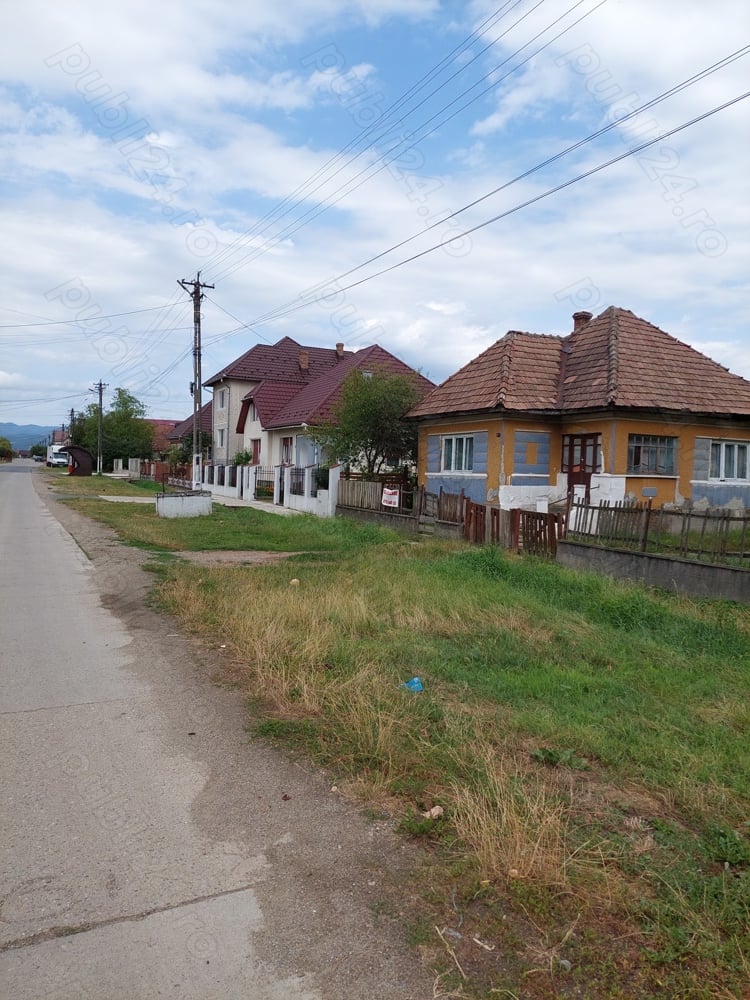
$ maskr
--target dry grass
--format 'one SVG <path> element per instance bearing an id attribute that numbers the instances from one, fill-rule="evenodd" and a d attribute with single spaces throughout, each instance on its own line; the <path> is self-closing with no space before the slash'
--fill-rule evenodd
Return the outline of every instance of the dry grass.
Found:
<path id="1" fill-rule="evenodd" d="M 567 954 L 575 953 L 583 926 L 590 938 L 612 938 L 611 988 L 602 981 L 586 995 L 621 997 L 618 976 L 632 973 L 644 938 L 643 926 L 632 915 L 646 905 L 655 939 L 682 976 L 684 940 L 700 945 L 709 976 L 740 960 L 724 929 L 731 926 L 733 897 L 721 908 L 696 917 L 694 842 L 683 849 L 656 819 L 680 826 L 680 810 L 689 805 L 692 819 L 737 813 L 741 797 L 723 772 L 715 779 L 697 778 L 700 750 L 681 735 L 686 713 L 649 718 L 646 711 L 662 707 L 675 678 L 689 680 L 698 650 L 665 644 L 658 672 L 649 667 L 663 624 L 674 627 L 662 604 L 643 606 L 653 617 L 652 633 L 643 640 L 638 615 L 645 597 L 606 593 L 616 628 L 604 621 L 598 585 L 591 584 L 591 614 L 547 608 L 547 594 L 532 591 L 523 602 L 476 573 L 466 586 L 459 563 L 443 574 L 428 545 L 419 559 L 412 545 L 398 541 L 324 565 L 304 561 L 260 567 L 166 567 L 160 594 L 167 607 L 190 629 L 228 647 L 232 676 L 262 709 L 261 732 L 304 739 L 306 748 L 334 770 L 339 788 L 402 813 L 402 829 L 436 844 L 443 835 L 449 856 L 471 859 L 463 877 L 487 883 L 504 905 L 528 907 L 546 929 L 535 952 L 519 947 L 524 997 L 544 996 L 543 975 L 555 986 L 561 941 Z M 746 725 L 746 703 L 730 688 L 706 698 L 703 679 L 698 695 L 685 690 L 685 705 L 723 737 Z M 690 771 L 654 771 L 659 780 L 649 782 L 645 768 L 605 768 L 586 748 L 587 739 L 613 754 L 630 751 L 639 738 L 650 760 L 668 759 L 672 748 L 692 763 Z M 679 849 L 686 873 L 669 886 L 652 873 L 667 869 Z M 455 967 L 476 973 L 474 953 L 467 943 L 455 946 Z M 560 754 L 562 766 L 545 766 L 533 753 L 545 744 Z M 647 701 L 631 677 L 658 682 L 658 697 Z M 685 997 L 711 995 L 695 986 L 702 976 L 687 969 Z M 415 696 L 401 685 L 416 672 L 426 678 L 425 691 Z M 622 643 L 624 615 L 636 620 L 631 638 Z M 444 816 L 436 821 L 423 816 L 434 804 L 443 806 Z M 572 931 L 571 914 L 583 913 L 582 926 Z M 692 608 L 684 628 L 691 629 L 699 613 Z M 610 698 L 619 699 L 619 715 L 610 713 Z M 555 732 L 557 742 L 546 744 L 545 733 Z"/>
<path id="2" fill-rule="evenodd" d="M 529 879 L 548 886 L 563 886 L 568 884 L 568 869 L 571 859 L 567 836 L 568 807 L 531 772 L 528 764 L 510 756 L 498 758 L 495 748 L 485 746 L 480 752 L 479 761 L 484 770 L 485 780 L 470 786 L 453 782 L 451 786 L 451 810 L 453 822 L 462 840 L 471 847 L 478 860 L 482 877 L 494 880 Z"/>

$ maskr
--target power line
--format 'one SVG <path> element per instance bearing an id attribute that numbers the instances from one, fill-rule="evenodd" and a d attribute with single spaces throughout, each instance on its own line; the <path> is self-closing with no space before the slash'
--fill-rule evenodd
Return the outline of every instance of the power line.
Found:
<path id="1" fill-rule="evenodd" d="M 643 113 L 746 55 L 750 52 L 750 45 L 738 50 L 631 111 L 586 137 L 574 143 L 543 161 L 449 214 L 415 234 L 372 257 L 338 276 L 334 281 L 339 281 L 392 252 L 410 243 L 434 229 L 442 226 L 447 222 L 520 181 L 525 179 L 596 139 L 617 128 Z M 322 287 L 331 283 L 326 281 Z"/>
<path id="2" fill-rule="evenodd" d="M 405 259 L 395 263 L 355 282 L 336 288 L 336 292 L 344 292 L 367 282 L 414 261 L 496 222 L 504 219 L 621 161 L 712 116 L 750 97 L 750 90 L 692 119 L 610 159 L 515 206 Z M 250 321 L 250 325 L 277 320 L 309 306 L 326 297 L 321 295 L 303 302 L 273 310 Z M 341 276 L 325 281 L 325 286 L 337 284 Z M 318 284 L 314 290 L 322 287 Z"/>
<path id="3" fill-rule="evenodd" d="M 226 277 L 237 269 L 262 255 L 330 209 L 390 165 L 395 160 L 414 149 L 427 138 L 478 100 L 497 87 L 570 30 L 601 7 L 608 0 L 600 0 L 597 4 L 540 46 L 501 77 L 493 79 L 494 74 L 578 7 L 587 0 L 577 0 L 575 3 L 471 86 L 416 127 L 416 131 L 401 139 L 379 156 L 375 164 L 370 163 L 332 192 L 324 205 L 313 206 L 260 247 L 251 248 L 240 261 L 215 274 L 216 281 Z M 492 80 L 489 85 L 414 141 L 414 136 L 488 79 Z M 367 150 L 365 149 L 353 157 L 325 181 L 307 193 L 308 198 Z M 424 100 L 391 127 L 402 124 Z M 258 232 L 252 230 L 252 235 L 260 236 L 267 230 L 267 226 Z M 510 30 L 537 7 L 515 22 Z M 360 183 L 353 183 L 361 177 Z"/>
<path id="4" fill-rule="evenodd" d="M 42 397 L 23 399 L 4 399 L 0 400 L 0 406 L 25 404 L 50 403 L 55 403 L 71 399 L 80 399 L 86 394 L 82 392 L 56 397 Z"/>
<path id="5" fill-rule="evenodd" d="M 107 315 L 99 315 L 84 319 L 54 320 L 46 320 L 41 322 L 17 324 L 0 324 L 0 329 L 6 329 L 25 328 L 55 325 L 81 325 L 85 323 L 99 322 L 100 320 L 119 318 L 125 316 L 157 311 L 169 308 L 172 304 L 165 304 L 165 305 Z"/>
<path id="6" fill-rule="evenodd" d="M 288 214 L 291 209 L 281 212 L 285 205 L 300 195 L 313 183 L 350 150 L 370 135 L 387 120 L 413 95 L 420 92 L 426 86 L 456 57 L 466 50 L 474 39 L 482 37 L 502 18 L 509 8 L 513 9 L 524 0 L 509 0 L 491 14 L 473 31 L 389 106 L 369 125 L 356 135 L 337 153 L 332 156 L 324 164 L 277 205 L 258 220 L 253 226 L 214 256 L 210 262 L 210 266 L 216 266 L 246 239 L 258 234 L 258 228 L 263 222 L 271 220 L 280 213 Z M 463 72 L 497 40 L 492 42 L 463 65 L 458 72 Z M 372 140 L 356 155 L 361 155 L 375 144 Z M 299 197 L 292 207 L 295 207 L 303 202 L 304 198 Z M 404 121 L 403 117 L 395 122 L 393 128 Z"/>

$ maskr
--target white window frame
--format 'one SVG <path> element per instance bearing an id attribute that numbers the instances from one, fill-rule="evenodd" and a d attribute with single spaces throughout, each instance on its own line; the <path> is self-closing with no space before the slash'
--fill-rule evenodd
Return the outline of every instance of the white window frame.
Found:
<path id="1" fill-rule="evenodd" d="M 225 431 L 223 427 L 218 430 L 218 447 L 223 449 L 225 442 Z"/>
<path id="2" fill-rule="evenodd" d="M 744 440 L 712 439 L 710 451 L 709 479 L 714 481 L 745 482 L 750 481 L 750 441 Z"/>
<path id="3" fill-rule="evenodd" d="M 226 404 L 226 389 L 220 389 L 218 396 L 218 409 L 224 409 Z"/>
<path id="4" fill-rule="evenodd" d="M 473 473 L 474 469 L 474 434 L 458 434 L 456 435 L 445 435 L 441 437 L 440 466 L 440 471 L 447 473 Z"/>

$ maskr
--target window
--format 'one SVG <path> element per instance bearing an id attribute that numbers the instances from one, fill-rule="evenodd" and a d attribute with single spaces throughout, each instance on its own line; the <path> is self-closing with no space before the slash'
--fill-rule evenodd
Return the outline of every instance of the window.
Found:
<path id="1" fill-rule="evenodd" d="M 712 441 L 711 446 L 710 469 L 709 478 L 723 480 L 748 480 L 748 453 L 750 449 L 750 443 L 746 442 L 718 441 Z"/>
<path id="2" fill-rule="evenodd" d="M 474 441 L 472 436 L 451 436 L 442 438 L 442 452 L 441 471 L 462 472 L 473 472 L 473 447 Z"/>
<path id="3" fill-rule="evenodd" d="M 293 438 L 291 437 L 283 437 L 281 441 L 281 464 L 291 464 L 292 460 Z"/>
<path id="4" fill-rule="evenodd" d="M 223 448 L 225 440 L 225 431 L 223 428 L 218 430 L 218 444 L 219 448 Z"/>
<path id="5" fill-rule="evenodd" d="M 224 409 L 226 404 L 226 390 L 220 389 L 218 396 L 218 408 Z"/>
<path id="6" fill-rule="evenodd" d="M 672 476 L 676 474 L 676 461 L 677 437 L 633 434 L 628 437 L 628 465 L 627 470 L 629 474 L 652 475 L 663 475 Z"/>
<path id="7" fill-rule="evenodd" d="M 261 439 L 251 439 L 252 464 L 255 465 L 260 464 Z"/>

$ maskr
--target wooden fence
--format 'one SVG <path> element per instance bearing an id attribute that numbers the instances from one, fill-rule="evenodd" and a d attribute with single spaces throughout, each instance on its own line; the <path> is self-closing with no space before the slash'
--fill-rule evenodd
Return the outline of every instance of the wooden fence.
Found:
<path id="1" fill-rule="evenodd" d="M 423 491 L 418 487 L 406 489 L 400 484 L 392 485 L 387 481 L 370 481 L 351 478 L 339 480 L 337 504 L 338 506 L 389 513 L 396 513 L 417 516 L 421 510 L 421 499 Z M 391 489 L 398 489 L 398 502 L 392 506 L 382 504 L 384 488 Z"/>
<path id="2" fill-rule="evenodd" d="M 440 491 L 436 498 L 436 516 L 438 520 L 456 524 L 463 524 L 466 500 L 463 489 L 457 494 L 445 492 L 441 486 Z"/>
<path id="3" fill-rule="evenodd" d="M 512 509 L 510 513 L 510 548 L 514 551 L 521 551 L 527 554 L 554 558 L 557 551 L 557 539 L 565 535 L 565 515 L 561 513 L 532 511 L 523 509 Z"/>
<path id="4" fill-rule="evenodd" d="M 687 510 L 653 509 L 650 504 L 619 502 L 596 506 L 578 501 L 571 504 L 566 539 L 593 545 L 669 555 L 687 559 L 733 565 L 750 570 L 750 513 L 727 510 Z"/>

